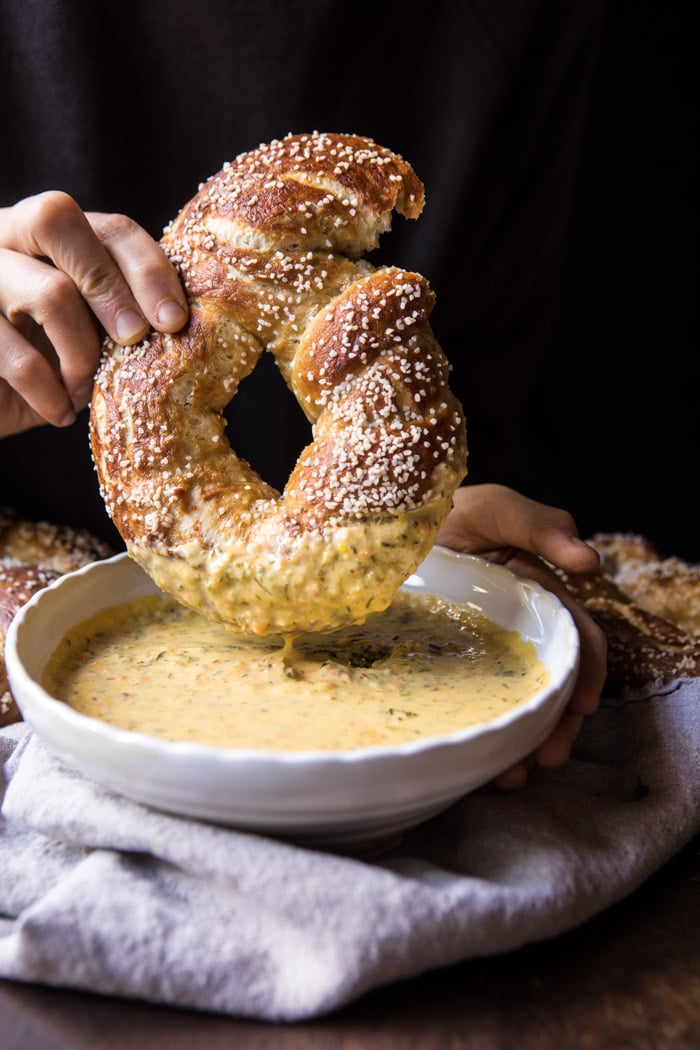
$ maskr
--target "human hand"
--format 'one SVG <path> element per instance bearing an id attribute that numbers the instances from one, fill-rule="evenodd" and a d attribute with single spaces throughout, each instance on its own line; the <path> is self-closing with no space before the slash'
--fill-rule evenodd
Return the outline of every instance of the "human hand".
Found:
<path id="1" fill-rule="evenodd" d="M 141 340 L 152 326 L 162 332 L 176 332 L 187 319 L 186 299 L 177 274 L 157 243 L 135 221 L 118 214 L 84 213 L 71 197 L 59 191 L 47 191 L 0 210 L 0 438 L 47 422 L 64 427 L 75 421 L 76 412 L 88 405 L 104 332 L 123 346 Z"/>
<path id="2" fill-rule="evenodd" d="M 574 519 L 567 511 L 536 502 L 507 487 L 491 484 L 461 487 L 456 493 L 453 508 L 436 538 L 439 544 L 501 564 L 520 575 L 536 581 L 556 595 L 571 614 L 580 636 L 581 652 L 579 675 L 565 712 L 552 732 L 533 754 L 500 775 L 495 782 L 501 788 L 518 788 L 526 782 L 530 765 L 534 762 L 544 766 L 559 766 L 567 761 L 584 717 L 597 709 L 606 674 L 607 646 L 604 634 L 584 609 L 569 593 L 547 562 L 573 573 L 595 571 L 600 563 L 597 552 L 578 537 Z"/>

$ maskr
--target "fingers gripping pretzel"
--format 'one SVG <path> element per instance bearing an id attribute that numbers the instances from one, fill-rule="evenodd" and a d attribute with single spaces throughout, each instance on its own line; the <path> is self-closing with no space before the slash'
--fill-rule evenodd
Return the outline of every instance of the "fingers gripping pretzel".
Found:
<path id="1" fill-rule="evenodd" d="M 105 503 L 131 554 L 162 588 L 213 619 L 246 633 L 293 633 L 354 623 L 387 606 L 396 590 L 428 552 L 467 468 L 463 410 L 448 388 L 449 366 L 428 325 L 434 296 L 424 277 L 392 267 L 377 269 L 361 258 L 390 226 L 393 209 L 412 219 L 423 210 L 423 186 L 404 159 L 362 137 L 318 133 L 285 137 L 239 157 L 206 183 L 166 230 L 161 244 L 179 271 L 190 301 L 190 321 L 178 335 L 153 334 L 141 344 L 123 348 L 107 342 L 90 410 L 93 455 Z M 313 442 L 303 451 L 281 495 L 229 448 L 222 412 L 265 348 L 272 352 L 287 383 L 313 425 Z"/>

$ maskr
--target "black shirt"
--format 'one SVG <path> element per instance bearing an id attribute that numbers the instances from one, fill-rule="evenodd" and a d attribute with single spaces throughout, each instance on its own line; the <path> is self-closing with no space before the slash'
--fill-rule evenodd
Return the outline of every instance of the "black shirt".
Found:
<path id="1" fill-rule="evenodd" d="M 453 366 L 452 384 L 467 413 L 470 482 L 496 479 L 557 503 L 567 467 L 557 434 L 550 466 L 530 457 L 533 403 L 547 424 L 550 406 L 537 401 L 542 377 L 551 384 L 552 319 L 555 315 L 599 35 L 602 5 L 591 0 L 564 4 L 551 0 L 346 4 L 317 0 L 250 0 L 106 2 L 2 0 L 0 49 L 0 202 L 6 204 L 44 189 L 59 188 L 72 194 L 84 209 L 128 213 L 156 237 L 207 176 L 236 154 L 291 131 L 327 130 L 366 134 L 408 158 L 426 185 L 426 209 L 417 223 L 397 218 L 374 258 L 423 272 L 438 294 L 432 324 Z M 67 431 L 44 427 L 0 442 L 0 503 L 13 504 L 28 514 L 89 526 L 114 541 L 99 495 L 88 449 L 85 415 Z M 228 409 L 230 441 L 270 482 L 281 489 L 308 432 L 295 401 L 266 361 L 245 384 Z M 560 356 L 554 400 L 566 398 L 569 367 Z"/>

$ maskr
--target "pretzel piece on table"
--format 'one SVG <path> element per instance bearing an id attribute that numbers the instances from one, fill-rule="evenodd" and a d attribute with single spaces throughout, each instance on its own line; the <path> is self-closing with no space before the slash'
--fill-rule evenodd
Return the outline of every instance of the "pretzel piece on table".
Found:
<path id="1" fill-rule="evenodd" d="M 653 682 L 667 682 L 681 677 L 700 677 L 700 565 L 688 563 L 677 557 L 663 558 L 653 544 L 643 536 L 632 533 L 612 533 L 598 532 L 588 540 L 602 556 L 600 573 L 572 575 L 556 570 L 569 590 L 581 603 L 605 633 L 608 643 L 608 675 L 606 688 L 638 687 Z"/>
<path id="2" fill-rule="evenodd" d="M 0 506 L 0 727 L 21 720 L 21 715 L 11 694 L 5 668 L 4 651 L 6 634 L 12 620 L 21 607 L 36 593 L 64 574 L 97 560 L 110 556 L 113 552 L 109 546 L 86 529 L 28 519 L 12 508 Z"/>

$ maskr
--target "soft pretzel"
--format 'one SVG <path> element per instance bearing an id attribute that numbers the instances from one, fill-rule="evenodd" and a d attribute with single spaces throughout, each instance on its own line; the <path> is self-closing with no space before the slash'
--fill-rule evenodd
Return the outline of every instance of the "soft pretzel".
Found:
<path id="1" fill-rule="evenodd" d="M 5 637 L 11 621 L 22 606 L 36 593 L 62 575 L 113 553 L 109 546 L 86 529 L 23 518 L 14 508 L 0 507 L 0 727 L 19 720 L 21 716 L 9 689 L 4 662 Z"/>
<path id="2" fill-rule="evenodd" d="M 104 558 L 114 553 L 108 545 L 86 529 L 42 520 L 36 521 L 22 517 L 15 509 L 0 506 L 0 559 L 11 559 L 33 566 L 44 566 L 65 574 L 91 562 Z"/>
<path id="3" fill-rule="evenodd" d="M 92 452 L 104 502 L 131 555 L 163 589 L 202 613 L 241 632 L 292 634 L 357 622 L 388 605 L 398 587 L 427 554 L 466 470 L 465 426 L 461 407 L 448 387 L 449 365 L 428 324 L 435 297 L 423 276 L 393 267 L 376 269 L 361 258 L 390 227 L 393 210 L 415 219 L 423 208 L 423 186 L 406 161 L 365 137 L 316 133 L 290 136 L 241 155 L 206 182 L 165 231 L 161 244 L 180 274 L 190 302 L 190 322 L 175 336 L 153 333 L 141 344 L 122 348 L 108 341 L 96 379 L 91 409 Z M 264 350 L 271 351 L 288 385 L 313 425 L 313 442 L 302 452 L 282 495 L 265 482 L 232 450 L 226 438 L 223 411 Z"/>
<path id="4" fill-rule="evenodd" d="M 652 542 L 646 537 L 636 533 L 626 532 L 596 532 L 588 541 L 597 551 L 600 557 L 602 570 L 607 575 L 613 577 L 628 568 L 644 563 L 651 563 L 659 560 L 659 552 Z"/>
<path id="5" fill-rule="evenodd" d="M 30 565 L 10 559 L 0 558 L 0 727 L 10 724 L 21 719 L 20 714 L 10 691 L 5 668 L 4 658 L 5 636 L 12 620 L 21 607 L 36 593 L 61 575 L 59 571 L 44 566 Z"/>
<path id="6" fill-rule="evenodd" d="M 608 644 L 608 688 L 642 685 L 684 677 L 700 677 L 700 565 L 690 564 L 676 557 L 662 558 L 653 544 L 643 536 L 631 533 L 608 533 L 598 532 L 587 541 L 597 549 L 601 557 L 601 571 L 597 573 L 573 575 L 557 570 L 570 592 L 583 604 L 605 633 Z"/>
<path id="7" fill-rule="evenodd" d="M 597 533 L 590 539 L 602 558 L 604 569 L 639 607 L 652 614 L 663 617 L 691 634 L 700 636 L 700 564 L 690 564 L 677 557 L 662 557 L 654 545 L 644 537 L 627 533 Z"/>

